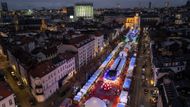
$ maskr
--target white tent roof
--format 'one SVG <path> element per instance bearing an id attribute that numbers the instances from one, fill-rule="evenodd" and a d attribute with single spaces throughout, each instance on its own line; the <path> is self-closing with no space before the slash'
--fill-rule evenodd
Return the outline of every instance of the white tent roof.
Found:
<path id="1" fill-rule="evenodd" d="M 127 106 L 123 103 L 119 103 L 118 102 L 117 107 L 124 107 Z"/>
<path id="2" fill-rule="evenodd" d="M 76 96 L 75 95 L 74 100 L 79 102 L 81 100 L 81 96 Z"/>
<path id="3" fill-rule="evenodd" d="M 92 97 L 85 102 L 85 107 L 107 107 L 104 101 L 96 97 Z"/>
<path id="4" fill-rule="evenodd" d="M 87 91 L 87 90 L 82 88 L 80 91 L 81 92 L 85 94 Z"/>
<path id="5" fill-rule="evenodd" d="M 127 103 L 127 99 L 128 93 L 127 91 L 121 91 L 120 98 L 120 102 L 123 103 Z"/>
<path id="6" fill-rule="evenodd" d="M 83 93 L 79 92 L 78 91 L 77 96 L 82 96 L 82 94 Z"/>

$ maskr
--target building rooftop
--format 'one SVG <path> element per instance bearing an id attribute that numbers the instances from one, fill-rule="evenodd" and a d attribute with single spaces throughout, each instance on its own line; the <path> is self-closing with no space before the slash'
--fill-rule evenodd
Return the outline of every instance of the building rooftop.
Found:
<path id="1" fill-rule="evenodd" d="M 79 48 L 88 43 L 94 40 L 95 39 L 88 37 L 90 36 L 84 35 L 80 36 L 74 38 L 72 38 L 66 39 L 68 40 L 64 43 L 68 44 L 72 44 L 76 46 L 78 48 Z"/>
<path id="2" fill-rule="evenodd" d="M 160 93 L 161 97 L 162 95 L 163 106 L 166 107 L 170 107 L 168 106 L 175 107 L 189 107 L 190 95 L 190 81 L 183 72 L 175 73 L 171 73 L 172 72 L 168 73 L 169 74 L 163 76 L 162 78 L 158 79 L 158 83 L 159 82 L 157 85 L 159 89 Z"/>
<path id="3" fill-rule="evenodd" d="M 161 42 L 155 42 L 154 46 L 153 44 L 152 46 L 153 60 L 155 61 L 153 61 L 155 65 L 160 66 L 161 66 L 165 63 L 169 63 L 170 65 L 167 66 L 181 66 L 186 64 L 182 61 L 185 61 L 189 59 L 190 59 L 189 55 L 190 50 L 189 48 L 190 44 L 189 39 L 178 37 L 171 37 L 169 38 L 168 39 Z M 173 62 L 175 63 L 177 64 L 173 64 Z"/>
<path id="4" fill-rule="evenodd" d="M 80 2 L 75 4 L 76 6 L 81 5 L 83 6 L 84 4 L 84 6 L 87 5 L 93 6 L 93 3 L 87 2 Z"/>
<path id="5" fill-rule="evenodd" d="M 74 52 L 67 52 L 60 54 L 56 57 L 51 60 L 47 60 L 40 63 L 31 69 L 29 72 L 33 78 L 38 77 L 40 78 L 46 75 L 55 69 L 63 63 L 68 60 L 74 57 L 76 53 Z"/>

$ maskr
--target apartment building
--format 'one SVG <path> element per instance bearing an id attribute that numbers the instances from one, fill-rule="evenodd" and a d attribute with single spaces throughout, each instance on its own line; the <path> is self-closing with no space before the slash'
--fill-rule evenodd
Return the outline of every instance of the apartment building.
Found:
<path id="1" fill-rule="evenodd" d="M 67 52 L 60 54 L 56 57 L 50 60 L 45 60 L 47 61 L 42 62 L 35 67 L 29 71 L 30 78 L 30 82 L 32 89 L 32 93 L 38 102 L 43 102 L 59 89 L 65 82 L 68 78 L 72 77 L 73 73 L 75 73 L 76 69 L 75 64 L 75 57 L 77 54 L 73 52 Z"/>
<path id="2" fill-rule="evenodd" d="M 62 53 L 67 50 L 72 51 L 74 51 L 78 53 L 77 57 L 78 57 L 76 61 L 77 69 L 81 69 L 79 68 L 82 67 L 82 66 L 87 64 L 92 58 L 93 60 L 94 54 L 94 44 L 95 40 L 94 39 L 87 36 L 79 36 L 77 37 L 71 38 L 66 41 L 68 42 L 65 42 L 65 43 L 58 46 L 58 53 Z"/>

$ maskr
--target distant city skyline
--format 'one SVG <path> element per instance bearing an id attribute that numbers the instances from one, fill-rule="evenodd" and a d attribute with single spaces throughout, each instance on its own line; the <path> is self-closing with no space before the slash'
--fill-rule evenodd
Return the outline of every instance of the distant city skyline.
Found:
<path id="1" fill-rule="evenodd" d="M 148 7 L 149 2 L 153 3 L 152 4 L 152 7 L 161 7 L 165 6 L 165 2 L 168 1 L 170 2 L 170 6 L 176 6 L 183 5 L 189 0 L 2 0 L 0 1 L 4 1 L 8 3 L 8 8 L 11 9 L 26 9 L 39 8 L 43 7 L 48 8 L 58 8 L 66 6 L 72 6 L 77 2 L 91 2 L 93 3 L 95 8 L 112 8 L 117 7 L 118 3 L 119 4 L 121 8 L 125 8 L 142 7 Z"/>

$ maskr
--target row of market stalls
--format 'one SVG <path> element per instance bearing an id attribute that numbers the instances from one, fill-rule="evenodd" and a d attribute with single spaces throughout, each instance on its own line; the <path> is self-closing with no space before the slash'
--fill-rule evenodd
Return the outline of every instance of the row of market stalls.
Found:
<path id="1" fill-rule="evenodd" d="M 136 42 L 137 41 L 138 33 L 139 33 L 138 29 L 130 29 L 129 33 L 128 33 L 124 36 L 126 37 L 125 42 Z"/>
<path id="2" fill-rule="evenodd" d="M 120 97 L 120 101 L 117 106 L 118 107 L 126 107 L 128 101 L 128 97 L 129 91 L 131 84 L 132 81 L 131 78 L 133 74 L 134 67 L 135 67 L 136 58 L 134 55 L 130 60 L 129 67 L 127 71 L 127 74 L 123 84 L 123 90 L 121 92 Z"/>
<path id="3" fill-rule="evenodd" d="M 128 101 L 128 97 L 129 91 L 131 84 L 132 80 L 131 80 L 133 75 L 133 71 L 135 67 L 136 57 L 136 52 L 130 59 L 129 66 L 127 72 L 127 74 L 124 81 L 123 86 L 123 90 L 121 91 L 119 99 L 120 99 L 119 104 L 118 102 L 117 107 L 126 107 Z M 139 34 L 139 30 L 137 29 L 130 29 L 130 31 L 125 35 L 126 39 L 125 40 L 126 44 L 125 47 L 126 51 L 130 51 L 130 50 L 135 47 L 132 47 L 132 43 L 137 42 L 137 39 Z"/>
<path id="4" fill-rule="evenodd" d="M 119 104 L 118 102 L 117 107 L 125 107 L 127 106 L 129 91 L 131 84 L 132 80 L 131 80 L 133 75 L 133 71 L 135 67 L 136 59 L 136 52 L 131 58 L 129 64 L 128 71 L 127 69 L 127 74 L 124 81 L 123 86 L 123 90 L 121 91 L 119 99 L 120 99 Z M 130 51 L 132 47 L 131 45 L 132 43 L 137 41 L 137 39 L 139 31 L 136 29 L 130 29 L 130 31 L 126 34 L 125 38 L 126 37 L 125 43 L 126 42 L 127 42 L 125 46 L 125 48 L 128 50 L 126 51 Z"/>
<path id="5" fill-rule="evenodd" d="M 118 44 L 118 45 L 110 54 L 105 60 L 102 64 L 98 69 L 91 77 L 86 83 L 80 90 L 77 94 L 78 95 L 75 95 L 73 100 L 76 102 L 80 102 L 81 100 L 84 96 L 84 95 L 88 94 L 87 93 L 95 82 L 105 68 L 111 60 L 115 54 L 119 49 L 122 45 L 123 43 L 122 42 Z"/>

